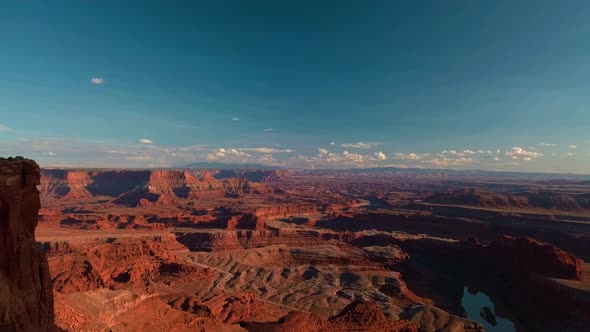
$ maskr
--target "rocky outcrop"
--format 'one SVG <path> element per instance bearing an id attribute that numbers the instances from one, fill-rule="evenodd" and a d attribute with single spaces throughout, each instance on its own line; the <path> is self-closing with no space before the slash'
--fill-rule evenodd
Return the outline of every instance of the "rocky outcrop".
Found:
<path id="1" fill-rule="evenodd" d="M 216 295 L 209 299 L 204 299 L 188 294 L 174 294 L 167 296 L 169 305 L 174 308 L 180 310 L 202 317 L 212 318 L 221 323 L 228 324 L 236 324 L 241 322 L 274 321 L 284 313 L 279 308 L 257 298 L 252 292 L 247 291 L 227 294 Z"/>
<path id="2" fill-rule="evenodd" d="M 36 186 L 40 184 L 40 169 L 34 161 L 17 157 L 16 159 L 0 159 L 0 331 L 47 331 L 54 328 L 52 287 L 46 258 L 38 248 L 35 241 L 35 229 L 37 225 L 37 213 L 40 207 L 39 193 Z"/>
<path id="3" fill-rule="evenodd" d="M 275 323 L 252 323 L 244 324 L 248 331 L 315 331 L 319 332 L 346 331 L 356 331 L 379 332 L 383 331 L 394 332 L 418 332 L 417 326 L 406 320 L 396 320 L 388 319 L 380 308 L 375 303 L 361 300 L 357 300 L 348 305 L 338 314 L 327 319 L 312 313 L 307 313 L 295 311 L 288 314 Z"/>
<path id="4" fill-rule="evenodd" d="M 342 323 L 348 324 L 353 323 L 365 324 L 373 322 L 374 323 L 378 323 L 387 322 L 388 319 L 385 316 L 382 310 L 374 303 L 357 300 L 347 306 L 337 315 L 330 318 L 330 322 L 343 324 Z"/>
<path id="5" fill-rule="evenodd" d="M 428 305 L 416 305 L 403 312 L 401 316 L 417 326 L 420 332 L 451 331 L 484 332 L 484 328 L 480 323 L 450 314 L 436 307 Z"/>
<path id="6" fill-rule="evenodd" d="M 367 246 L 362 248 L 363 252 L 372 260 L 386 265 L 391 266 L 403 263 L 407 263 L 410 258 L 408 254 L 404 252 L 397 246 Z"/>
<path id="7" fill-rule="evenodd" d="M 262 230 L 266 229 L 266 224 L 265 220 L 258 217 L 249 213 L 231 217 L 227 223 L 227 230 L 244 229 Z"/>
<path id="8" fill-rule="evenodd" d="M 354 239 L 355 234 L 347 232 L 338 233 L 318 230 L 310 230 L 271 228 L 264 230 L 244 230 L 222 231 L 215 232 L 207 231 L 176 232 L 177 238 L 179 242 L 186 246 L 192 251 L 220 251 L 253 248 L 277 244 L 283 244 L 289 246 L 299 246 L 301 247 L 326 244 L 331 240 L 337 245 L 344 245 Z"/>
<path id="9" fill-rule="evenodd" d="M 292 216 L 303 215 L 315 214 L 319 213 L 318 207 L 315 205 L 289 204 L 291 205 L 280 204 L 282 205 L 278 205 L 256 208 L 253 213 L 256 217 L 267 220 L 284 218 Z"/>
<path id="10" fill-rule="evenodd" d="M 562 250 L 551 244 L 543 243 L 531 238 L 515 238 L 507 236 L 502 236 L 492 242 L 489 248 L 492 254 L 499 258 L 504 259 L 507 263 L 516 268 L 528 271 L 541 273 L 545 275 L 558 278 L 575 279 L 581 280 L 583 276 L 582 263 L 584 262 L 579 258 Z"/>
<path id="11" fill-rule="evenodd" d="M 62 293 L 79 292 L 108 287 L 114 289 L 128 287 L 133 285 L 144 286 L 152 282 L 162 282 L 169 284 L 176 282 L 188 282 L 208 277 L 211 271 L 190 265 L 185 264 L 174 254 L 187 249 L 176 241 L 174 235 L 170 234 L 165 236 L 158 236 L 139 238 L 117 238 L 98 239 L 94 241 L 83 241 L 79 243 L 44 243 L 43 247 L 49 254 L 49 266 L 55 290 Z"/>
<path id="12" fill-rule="evenodd" d="M 261 311 L 264 306 L 255 296 L 252 292 L 242 292 L 244 293 L 239 293 L 229 296 L 222 295 L 214 298 L 208 301 L 207 305 L 210 309 L 213 316 L 225 323 L 235 323 L 248 320 L 253 316 L 257 315 L 256 311 Z"/>

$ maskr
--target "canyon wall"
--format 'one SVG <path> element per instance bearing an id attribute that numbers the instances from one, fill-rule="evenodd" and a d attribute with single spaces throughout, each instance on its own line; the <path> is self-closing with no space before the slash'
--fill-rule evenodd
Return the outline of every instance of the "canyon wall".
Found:
<path id="1" fill-rule="evenodd" d="M 75 170 L 43 169 L 42 174 L 41 193 L 42 199 L 53 199 L 68 200 L 107 196 L 112 198 L 116 204 L 134 206 L 143 204 L 156 203 L 166 204 L 172 202 L 185 199 L 192 200 L 203 198 L 236 197 L 246 194 L 261 194 L 271 191 L 262 183 L 277 177 L 271 171 L 261 172 L 255 174 L 243 173 L 223 173 L 219 171 L 163 170 Z"/>
<path id="2" fill-rule="evenodd" d="M 327 243 L 331 243 L 335 245 L 344 245 L 353 240 L 355 235 L 349 232 L 338 233 L 329 231 L 302 229 L 285 229 L 270 227 L 268 229 L 262 230 L 221 230 L 216 232 L 206 231 L 191 231 L 187 232 L 181 231 L 176 232 L 178 241 L 187 247 L 192 251 L 199 251 L 216 252 L 229 250 L 248 249 L 271 245 L 281 245 L 302 247 L 320 245 Z"/>
<path id="3" fill-rule="evenodd" d="M 48 331 L 54 329 L 53 316 L 53 298 L 51 282 L 46 258 L 39 249 L 35 240 L 35 229 L 37 225 L 37 213 L 40 207 L 39 193 L 36 186 L 40 184 L 40 171 L 38 166 L 34 161 L 16 157 L 18 158 L 0 159 L 0 331 Z"/>
<path id="4" fill-rule="evenodd" d="M 582 211 L 590 209 L 590 194 L 567 194 L 556 192 L 532 192 L 509 195 L 491 192 L 472 190 L 466 191 L 457 190 L 439 193 L 435 193 L 424 201 L 429 203 L 459 205 L 492 208 L 537 208 L 564 211 Z"/>

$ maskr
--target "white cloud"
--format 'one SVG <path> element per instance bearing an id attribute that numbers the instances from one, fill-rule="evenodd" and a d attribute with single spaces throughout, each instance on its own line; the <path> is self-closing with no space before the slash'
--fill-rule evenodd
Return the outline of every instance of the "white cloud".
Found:
<path id="1" fill-rule="evenodd" d="M 290 153 L 294 152 L 294 150 L 288 149 L 279 149 L 264 147 L 260 147 L 256 148 L 240 148 L 237 150 L 244 151 L 249 151 L 253 152 L 269 154 L 270 153 Z"/>
<path id="2" fill-rule="evenodd" d="M 0 151 L 9 155 L 22 155 L 34 159 L 43 167 L 115 167 L 148 167 L 146 156 L 150 157 L 150 164 L 159 167 L 183 165 L 199 160 L 205 160 L 206 154 L 203 150 L 210 151 L 202 146 L 189 146 L 180 148 L 130 143 L 123 144 L 110 142 L 75 140 L 50 137 L 38 139 L 25 139 L 21 138 L 7 141 L 0 141 Z"/>
<path id="3" fill-rule="evenodd" d="M 232 121 L 240 121 L 240 118 L 238 117 L 232 117 Z"/>
<path id="4" fill-rule="evenodd" d="M 269 165 L 288 167 L 325 168 L 372 167 L 392 165 L 399 167 L 426 168 L 455 168 L 460 169 L 471 168 L 492 169 L 505 166 L 517 170 L 533 170 L 544 165 L 541 163 L 527 162 L 551 155 L 548 151 L 545 155 L 537 151 L 522 147 L 515 147 L 501 151 L 481 149 L 473 150 L 468 149 L 444 150 L 437 152 L 406 152 L 388 153 L 379 149 L 367 150 L 340 149 L 340 143 L 319 148 L 316 153 L 296 153 L 291 148 L 272 145 L 237 148 L 218 147 L 212 148 L 205 145 L 192 145 L 181 147 L 168 147 L 157 144 L 146 138 L 142 139 L 153 143 L 142 143 L 130 142 L 123 144 L 101 141 L 83 141 L 60 138 L 29 139 L 0 140 L 0 151 L 9 155 L 23 155 L 37 160 L 42 167 L 65 165 L 69 167 L 150 167 L 180 166 L 195 162 L 208 160 L 235 163 L 261 163 Z M 580 155 L 587 159 L 587 151 L 576 152 L 582 148 L 578 146 L 577 150 L 566 150 L 558 154 L 574 163 Z"/>
<path id="5" fill-rule="evenodd" d="M 226 150 L 222 148 L 221 148 L 217 150 L 214 155 L 217 157 L 224 157 L 226 152 Z"/>
<path id="6" fill-rule="evenodd" d="M 200 145 L 195 145 L 184 147 L 177 148 L 178 151 L 202 151 L 207 149 L 207 145 L 199 144 Z"/>
<path id="7" fill-rule="evenodd" d="M 426 154 L 406 153 L 395 153 L 395 157 L 396 159 L 407 160 L 419 160 L 432 155 L 428 153 Z"/>
<path id="8" fill-rule="evenodd" d="M 211 160 L 218 160 L 227 158 L 238 157 L 250 157 L 250 155 L 244 152 L 238 150 L 234 148 L 229 148 L 227 149 L 223 148 L 219 148 L 206 156 L 206 159 Z"/>
<path id="9" fill-rule="evenodd" d="M 335 145 L 335 142 L 330 142 L 329 145 L 333 145 L 331 146 Z"/>
<path id="10" fill-rule="evenodd" d="M 495 154 L 490 150 L 477 150 L 477 151 L 466 149 L 461 151 L 451 150 L 444 150 L 437 153 L 413 153 L 395 153 L 394 159 L 400 160 L 404 160 L 409 163 L 414 163 L 411 167 L 420 167 L 420 164 L 425 164 L 429 167 L 461 167 L 474 164 L 478 164 L 485 161 L 491 162 L 494 161 L 500 161 L 498 155 L 500 151 Z"/>
<path id="11" fill-rule="evenodd" d="M 375 152 L 375 157 L 380 160 L 387 160 L 387 157 L 383 152 L 379 151 L 380 152 Z"/>
<path id="12" fill-rule="evenodd" d="M 347 143 L 341 144 L 341 147 L 348 148 L 354 148 L 367 149 L 371 149 L 376 147 L 382 144 L 381 142 L 357 142 L 355 143 Z"/>
<path id="13" fill-rule="evenodd" d="M 106 153 L 113 154 L 128 154 L 128 152 L 127 151 L 119 150 L 114 150 L 110 149 L 112 150 L 107 150 L 103 151 Z"/>
<path id="14" fill-rule="evenodd" d="M 577 145 L 572 145 L 574 144 L 570 145 L 569 144 L 568 148 L 573 149 L 577 148 Z"/>
<path id="15" fill-rule="evenodd" d="M 273 131 L 273 129 L 271 128 L 266 128 L 262 130 L 268 132 L 269 131 Z"/>
<path id="16" fill-rule="evenodd" d="M 277 163 L 277 162 L 272 155 L 266 154 L 268 155 L 262 155 L 257 161 L 257 162 L 265 164 L 273 164 Z"/>
<path id="17" fill-rule="evenodd" d="M 139 139 L 138 142 L 142 144 L 153 144 L 153 141 L 145 138 L 141 138 L 143 139 Z"/>
<path id="18" fill-rule="evenodd" d="M 298 160 L 303 160 L 310 164 L 314 167 L 322 165 L 331 165 L 336 167 L 341 166 L 355 166 L 360 167 L 379 166 L 381 161 L 387 160 L 387 156 L 382 152 L 377 152 L 372 155 L 370 154 L 362 154 L 350 152 L 346 150 L 341 153 L 331 152 L 325 148 L 319 148 L 317 155 L 313 157 L 301 156 L 297 156 Z"/>
<path id="19" fill-rule="evenodd" d="M 343 151 L 342 156 L 347 159 L 355 162 L 360 163 L 364 162 L 365 156 L 355 153 L 349 153 L 347 150 Z"/>
<path id="20" fill-rule="evenodd" d="M 91 78 L 90 82 L 95 85 L 101 85 L 105 83 L 105 79 L 104 78 L 94 77 L 92 78 Z"/>
<path id="21" fill-rule="evenodd" d="M 7 126 L 6 125 L 0 124 L 0 132 L 10 131 L 11 129 Z"/>
<path id="22" fill-rule="evenodd" d="M 557 144 L 547 143 L 542 143 L 544 142 L 540 143 L 537 145 L 544 146 L 554 146 Z"/>
<path id="23" fill-rule="evenodd" d="M 520 147 L 513 147 L 512 150 L 504 152 L 506 153 L 504 154 L 514 160 L 519 160 L 530 161 L 532 160 L 543 156 L 543 154 L 538 152 L 528 151 L 527 151 Z"/>
<path id="24" fill-rule="evenodd" d="M 149 156 L 128 156 L 130 157 L 125 157 L 126 160 L 133 161 L 144 161 L 153 159 Z"/>

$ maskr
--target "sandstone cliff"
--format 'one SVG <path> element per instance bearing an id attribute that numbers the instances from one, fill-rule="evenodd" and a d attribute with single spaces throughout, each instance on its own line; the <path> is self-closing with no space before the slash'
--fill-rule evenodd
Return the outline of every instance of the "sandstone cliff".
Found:
<path id="1" fill-rule="evenodd" d="M 18 158 L 0 159 L 0 331 L 46 331 L 54 329 L 53 316 L 53 299 L 51 281 L 46 258 L 37 247 L 34 234 L 37 223 L 37 213 L 40 207 L 39 193 L 36 186 L 40 183 L 40 171 L 38 166 L 34 161 L 16 157 Z"/>
<path id="2" fill-rule="evenodd" d="M 471 206 L 489 208 L 498 208 L 503 209 L 518 208 L 522 209 L 527 208 L 532 208 L 547 209 L 561 211 L 582 211 L 590 209 L 590 194 L 566 194 L 555 192 L 528 192 L 511 195 L 483 191 L 469 190 L 454 190 L 446 192 L 435 193 L 425 200 L 430 203 Z"/>
<path id="3" fill-rule="evenodd" d="M 216 171 L 210 171 L 194 172 L 178 170 L 116 170 L 112 171 L 74 170 L 64 170 L 42 169 L 41 196 L 44 201 L 63 200 L 83 200 L 98 197 L 110 198 L 115 204 L 142 207 L 156 205 L 164 205 L 185 200 L 195 200 L 205 198 L 238 197 L 247 194 L 257 195 L 270 192 L 270 188 L 261 182 L 274 178 L 269 175 L 259 175 L 232 173 L 216 177 Z"/>

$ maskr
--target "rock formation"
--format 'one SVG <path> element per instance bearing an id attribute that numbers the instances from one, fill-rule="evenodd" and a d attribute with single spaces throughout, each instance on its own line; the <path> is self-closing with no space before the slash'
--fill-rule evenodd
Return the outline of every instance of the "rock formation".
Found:
<path id="1" fill-rule="evenodd" d="M 411 322 L 419 328 L 419 331 L 429 332 L 440 331 L 455 331 L 478 332 L 483 332 L 484 328 L 480 323 L 462 318 L 455 315 L 452 315 L 436 307 L 427 305 L 417 305 L 405 311 L 402 315 L 403 318 Z"/>
<path id="2" fill-rule="evenodd" d="M 168 284 L 176 282 L 188 282 L 205 278 L 210 272 L 196 266 L 184 264 L 173 252 L 180 252 L 184 247 L 176 241 L 173 233 L 163 236 L 154 236 L 147 238 L 109 238 L 105 240 L 85 241 L 78 243 L 43 243 L 43 247 L 49 255 L 49 265 L 55 290 L 61 293 L 71 293 L 103 288 L 117 289 L 134 285 L 140 286 L 147 285 L 151 282 L 164 282 Z"/>
<path id="3" fill-rule="evenodd" d="M 416 325 L 406 320 L 395 320 L 389 319 L 384 315 L 382 310 L 374 303 L 368 301 L 356 300 L 347 306 L 338 314 L 327 319 L 312 313 L 306 313 L 295 311 L 288 314 L 275 323 L 249 324 L 245 324 L 247 329 L 250 331 L 319 331 L 325 332 L 332 331 L 357 331 L 378 332 L 382 331 L 395 332 L 417 332 L 418 329 Z"/>
<path id="4" fill-rule="evenodd" d="M 426 201 L 432 203 L 471 206 L 493 208 L 538 208 L 563 211 L 581 211 L 590 209 L 590 194 L 567 194 L 551 192 L 543 192 L 523 193 L 516 195 L 509 195 L 483 191 L 479 190 L 470 190 L 468 191 L 454 190 L 449 192 L 436 193 L 429 197 Z"/>
<path id="5" fill-rule="evenodd" d="M 581 259 L 550 244 L 542 243 L 534 239 L 528 237 L 522 238 L 514 238 L 507 236 L 502 236 L 491 243 L 490 248 L 492 253 L 496 256 L 501 257 L 518 269 L 534 272 L 542 273 L 552 277 L 581 280 L 583 276 L 582 263 Z"/>
<path id="6" fill-rule="evenodd" d="M 137 206 L 164 205 L 185 200 L 195 200 L 203 198 L 238 197 L 245 194 L 252 194 L 257 195 L 270 192 L 269 188 L 260 182 L 275 178 L 270 175 L 247 174 L 254 180 L 249 179 L 242 174 L 229 174 L 237 177 L 225 177 L 216 178 L 210 171 L 196 172 L 177 170 L 155 170 L 149 171 L 135 170 L 100 171 L 78 170 L 42 170 L 43 174 L 41 185 L 42 199 L 47 200 L 82 200 L 94 197 L 106 196 L 111 198 L 112 202 L 118 205 Z"/>
<path id="7" fill-rule="evenodd" d="M 40 207 L 39 193 L 36 186 L 40 183 L 40 169 L 34 161 L 16 157 L 18 158 L 0 159 L 0 331 L 48 331 L 54 328 L 52 287 L 46 258 L 37 247 L 35 240 L 35 229 L 37 225 L 37 213 Z"/>
<path id="8" fill-rule="evenodd" d="M 54 286 L 56 325 L 69 331 L 217 330 L 254 331 L 481 331 L 481 324 L 463 318 L 459 300 L 465 283 L 449 283 L 439 264 L 470 281 L 481 280 L 472 286 L 487 294 L 495 305 L 495 313 L 535 331 L 561 330 L 546 322 L 567 323 L 562 330 L 582 331 L 588 324 L 583 311 L 587 304 L 588 266 L 568 251 L 590 261 L 589 183 L 577 181 L 531 181 L 487 179 L 436 174 L 399 173 L 388 175 L 369 170 L 336 173 L 332 171 L 200 170 L 85 170 L 42 170 L 40 226 L 36 234 L 48 259 Z M 513 312 L 520 311 L 512 316 L 502 315 L 502 303 Z M 482 242 L 468 239 L 476 234 Z"/>

